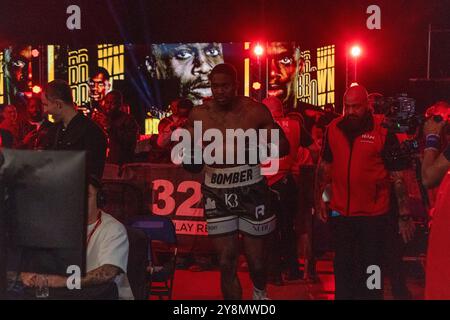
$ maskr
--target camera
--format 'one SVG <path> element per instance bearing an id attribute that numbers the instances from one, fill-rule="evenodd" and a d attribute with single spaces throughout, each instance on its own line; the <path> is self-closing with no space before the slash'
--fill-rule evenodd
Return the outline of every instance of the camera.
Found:
<path id="1" fill-rule="evenodd" d="M 374 109 L 381 111 L 384 115 L 382 126 L 386 128 L 389 133 L 398 134 L 405 134 L 414 138 L 410 139 L 407 139 L 403 141 L 397 146 L 390 148 L 383 156 L 387 161 L 396 163 L 401 162 L 411 163 L 415 155 L 419 155 L 419 144 L 416 138 L 419 132 L 418 128 L 422 126 L 425 120 L 424 117 L 416 113 L 416 101 L 405 94 L 398 94 L 393 97 L 378 97 L 374 102 Z"/>
<path id="2" fill-rule="evenodd" d="M 405 94 L 399 94 L 394 97 L 388 97 L 386 98 L 382 97 L 375 100 L 375 109 L 380 110 L 384 113 L 385 117 L 382 125 L 390 132 L 397 133 L 405 133 L 409 135 L 413 135 L 417 133 L 417 129 L 424 123 L 425 118 L 422 116 L 417 114 L 416 111 L 415 100 L 409 97 Z"/>

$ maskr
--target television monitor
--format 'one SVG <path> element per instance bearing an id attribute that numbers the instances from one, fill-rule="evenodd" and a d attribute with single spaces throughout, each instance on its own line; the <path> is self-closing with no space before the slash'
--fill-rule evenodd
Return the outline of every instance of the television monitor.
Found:
<path id="1" fill-rule="evenodd" d="M 86 227 L 87 215 L 86 155 L 84 151 L 36 151 L 3 149 L 0 164 L 0 176 L 4 189 L 1 217 L 3 217 L 3 225 L 6 230 L 6 240 L 8 252 L 8 270 L 15 271 L 67 275 L 67 268 L 72 265 L 80 266 L 81 274 L 85 274 Z"/>

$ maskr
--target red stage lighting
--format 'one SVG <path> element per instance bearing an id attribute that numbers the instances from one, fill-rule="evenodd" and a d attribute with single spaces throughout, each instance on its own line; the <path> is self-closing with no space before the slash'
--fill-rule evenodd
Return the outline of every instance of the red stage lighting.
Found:
<path id="1" fill-rule="evenodd" d="M 252 87 L 254 90 L 260 90 L 262 86 L 260 82 L 253 82 Z"/>
<path id="2" fill-rule="evenodd" d="M 357 45 L 356 45 L 351 48 L 351 55 L 355 58 L 360 56 L 362 51 L 361 48 Z"/>
<path id="3" fill-rule="evenodd" d="M 264 48 L 259 44 L 257 44 L 254 48 L 253 50 L 254 54 L 258 57 L 262 56 L 264 52 Z"/>
<path id="4" fill-rule="evenodd" d="M 33 57 L 35 58 L 39 56 L 39 54 L 40 54 L 38 49 L 33 49 L 31 52 L 32 57 Z"/>
<path id="5" fill-rule="evenodd" d="M 36 85 L 34 87 L 33 85 L 32 91 L 34 94 L 38 94 L 42 92 L 42 88 L 40 86 Z"/>

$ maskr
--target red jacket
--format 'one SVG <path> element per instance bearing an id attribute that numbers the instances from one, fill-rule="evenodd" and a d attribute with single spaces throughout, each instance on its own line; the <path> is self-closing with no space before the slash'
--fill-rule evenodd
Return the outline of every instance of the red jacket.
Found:
<path id="1" fill-rule="evenodd" d="M 334 210 L 345 216 L 373 216 L 385 214 L 389 211 L 390 189 L 389 173 L 385 166 L 381 154 L 387 134 L 387 130 L 381 126 L 383 118 L 381 116 L 373 115 L 373 128 L 372 130 L 360 135 L 355 139 L 352 145 L 342 131 L 337 125 L 342 119 L 342 117 L 331 122 L 328 128 L 328 141 L 332 154 L 331 172 L 332 178 L 332 194 L 330 207 Z"/>

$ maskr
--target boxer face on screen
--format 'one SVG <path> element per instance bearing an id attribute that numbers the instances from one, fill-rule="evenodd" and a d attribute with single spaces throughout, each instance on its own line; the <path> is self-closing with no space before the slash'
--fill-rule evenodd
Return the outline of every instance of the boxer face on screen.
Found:
<path id="1" fill-rule="evenodd" d="M 189 44 L 165 44 L 153 45 L 153 50 L 156 60 L 156 68 L 158 79 L 179 79 L 179 96 L 190 99 L 196 105 L 201 104 L 203 99 L 212 95 L 210 82 L 208 76 L 214 66 L 224 62 L 222 45 L 219 43 L 193 43 Z"/>
<path id="2" fill-rule="evenodd" d="M 298 63 L 299 71 L 299 74 L 303 67 L 303 63 L 299 56 L 296 57 L 296 48 L 295 43 L 283 42 L 272 42 L 268 44 L 267 55 L 269 63 L 269 81 L 268 96 L 276 97 L 283 102 L 285 102 L 294 95 L 295 78 L 297 66 Z"/>
<path id="3" fill-rule="evenodd" d="M 109 91 L 111 86 L 108 79 L 110 75 L 106 75 L 103 71 L 100 71 L 93 75 L 89 81 L 89 93 L 91 100 L 98 102 L 99 102 L 103 101 L 106 95 Z"/>

